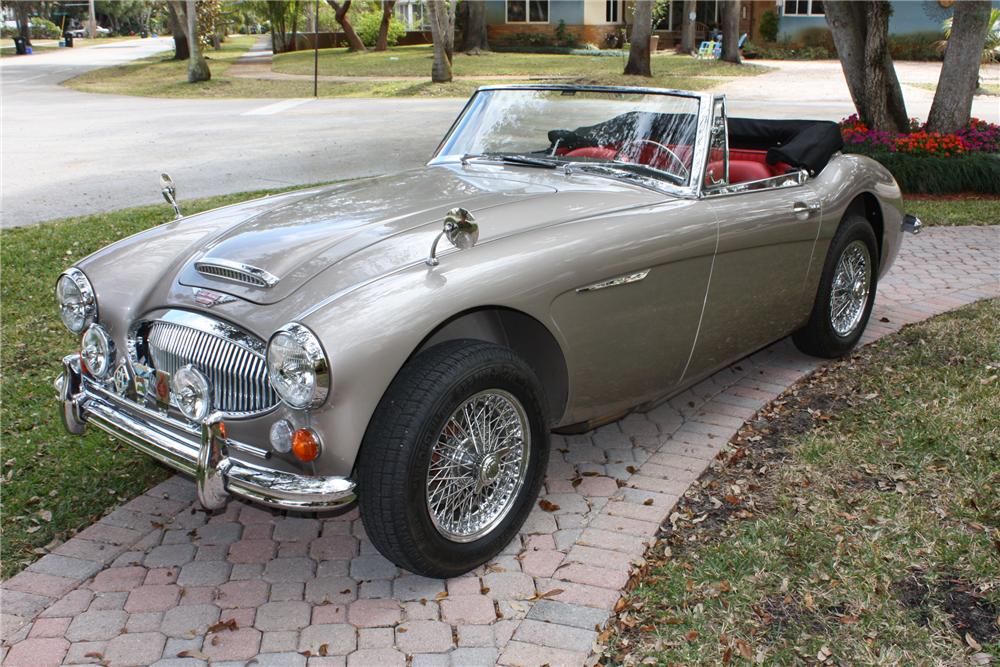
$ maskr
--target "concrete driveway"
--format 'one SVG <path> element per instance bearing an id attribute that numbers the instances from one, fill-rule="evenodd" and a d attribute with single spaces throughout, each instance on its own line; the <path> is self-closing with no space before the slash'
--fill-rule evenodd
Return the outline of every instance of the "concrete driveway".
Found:
<path id="1" fill-rule="evenodd" d="M 111 43 L 84 49 L 66 49 L 0 61 L 2 84 L 2 226 L 26 225 L 55 218 L 159 202 L 158 177 L 163 170 L 175 177 L 181 199 L 295 184 L 302 184 L 391 172 L 420 165 L 427 159 L 465 102 L 460 99 L 327 99 L 321 100 L 163 99 L 79 93 L 57 84 L 89 70 L 152 55 L 173 48 L 169 37 Z M 716 90 L 728 94 L 731 114 L 758 117 L 839 119 L 854 112 L 838 62 L 832 61 L 768 62 L 776 70 L 762 76 L 733 79 Z M 901 63 L 897 65 L 903 82 L 936 82 L 939 63 Z M 933 95 L 927 90 L 905 86 L 910 114 L 925 118 Z M 998 97 L 981 97 L 974 104 L 975 116 L 1000 122 Z M 984 78 L 1000 80 L 1000 68 L 991 65 Z"/>

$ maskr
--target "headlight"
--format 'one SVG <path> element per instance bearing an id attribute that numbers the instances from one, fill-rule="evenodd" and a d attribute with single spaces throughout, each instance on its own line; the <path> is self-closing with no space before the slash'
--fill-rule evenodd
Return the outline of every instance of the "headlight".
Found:
<path id="1" fill-rule="evenodd" d="M 81 350 L 81 355 L 88 371 L 95 376 L 102 379 L 108 377 L 114 363 L 114 349 L 112 340 L 105 329 L 97 324 L 92 324 L 82 337 Z"/>
<path id="2" fill-rule="evenodd" d="M 272 336 L 267 349 L 267 364 L 270 384 L 284 401 L 293 408 L 304 409 L 318 406 L 325 400 L 330 388 L 329 364 L 318 340 L 307 328 L 300 324 L 292 323 L 281 328 Z"/>
<path id="3" fill-rule="evenodd" d="M 79 334 L 89 325 L 97 320 L 97 303 L 93 288 L 85 275 L 78 269 L 70 268 L 61 275 L 57 282 L 56 293 L 61 318 L 65 326 L 73 333 Z"/>
<path id="4" fill-rule="evenodd" d="M 202 421 L 208 416 L 211 405 L 211 399 L 209 383 L 203 374 L 191 365 L 186 365 L 178 370 L 171 379 L 172 390 L 177 400 L 178 407 L 184 416 L 193 421 L 198 422 Z"/>

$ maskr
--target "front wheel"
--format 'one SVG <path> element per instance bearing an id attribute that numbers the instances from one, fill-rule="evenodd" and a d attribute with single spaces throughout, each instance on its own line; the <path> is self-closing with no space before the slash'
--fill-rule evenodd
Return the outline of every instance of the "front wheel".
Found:
<path id="1" fill-rule="evenodd" d="M 832 240 L 821 278 L 819 288 L 809 322 L 801 329 L 793 334 L 793 341 L 800 350 L 808 354 L 828 358 L 840 357 L 849 352 L 857 344 L 868 322 L 876 293 L 878 266 L 878 252 L 876 239 L 871 224 L 860 215 L 848 215 Z"/>
<path id="2" fill-rule="evenodd" d="M 460 575 L 495 556 L 516 534 L 534 504 L 546 469 L 549 445 L 542 387 L 530 368 L 509 349 L 482 341 L 449 341 L 428 349 L 407 363 L 390 386 L 374 414 L 363 443 L 358 464 L 359 505 L 366 532 L 382 554 L 401 567 L 420 575 L 443 578 Z"/>

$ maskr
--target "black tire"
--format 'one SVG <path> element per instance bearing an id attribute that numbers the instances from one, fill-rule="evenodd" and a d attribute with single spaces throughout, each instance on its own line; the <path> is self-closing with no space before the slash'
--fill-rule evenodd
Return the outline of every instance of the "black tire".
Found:
<path id="1" fill-rule="evenodd" d="M 542 386 L 529 366 L 507 348 L 475 340 L 446 341 L 419 354 L 403 367 L 377 406 L 361 447 L 357 469 L 360 511 L 368 537 L 384 556 L 406 570 L 429 577 L 445 578 L 461 575 L 493 557 L 515 536 L 535 503 L 547 466 L 549 447 L 548 423 Z M 446 538 L 435 526 L 427 500 L 427 473 L 434 445 L 453 412 L 467 399 L 488 389 L 500 390 L 517 399 L 524 411 L 531 439 L 526 474 L 519 493 L 514 496 L 503 519 L 482 537 L 466 543 Z"/>
<path id="2" fill-rule="evenodd" d="M 863 334 L 870 316 L 877 288 L 879 261 L 878 244 L 870 222 L 860 215 L 848 214 L 842 222 L 831 243 L 822 273 L 818 290 L 809 321 L 804 327 L 793 334 L 792 339 L 797 348 L 806 354 L 826 358 L 842 357 L 853 349 Z M 854 242 L 861 242 L 867 247 L 871 274 L 866 301 L 860 319 L 852 329 L 845 333 L 839 333 L 835 330 L 830 311 L 831 295 L 838 263 L 845 250 Z"/>

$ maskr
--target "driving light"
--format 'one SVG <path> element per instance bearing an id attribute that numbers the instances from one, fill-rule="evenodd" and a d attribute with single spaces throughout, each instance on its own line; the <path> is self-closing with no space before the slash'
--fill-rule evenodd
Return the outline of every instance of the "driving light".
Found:
<path id="1" fill-rule="evenodd" d="M 281 328 L 272 336 L 267 349 L 267 364 L 270 384 L 285 403 L 294 408 L 301 409 L 316 407 L 326 399 L 330 388 L 329 364 L 318 340 L 313 333 L 301 324 L 291 323 Z"/>
<path id="2" fill-rule="evenodd" d="M 72 333 L 79 334 L 89 325 L 97 320 L 97 304 L 95 294 L 89 280 L 79 269 L 70 268 L 61 275 L 57 281 L 56 292 L 57 301 L 60 309 L 60 316 L 64 324 Z"/>
<path id="3" fill-rule="evenodd" d="M 270 442 L 274 450 L 280 453 L 287 453 L 291 451 L 293 433 L 291 425 L 287 420 L 279 420 L 273 424 L 270 430 Z"/>
<path id="4" fill-rule="evenodd" d="M 177 406 L 183 415 L 192 421 L 201 422 L 208 416 L 211 406 L 211 400 L 210 389 L 208 381 L 202 373 L 191 365 L 186 365 L 178 370 L 171 379 L 171 390 L 176 400 Z"/>
<path id="5" fill-rule="evenodd" d="M 105 329 L 97 324 L 92 324 L 83 335 L 81 343 L 81 356 L 84 364 L 89 372 L 96 377 L 103 379 L 108 377 L 114 362 L 114 348 L 110 337 Z"/>
<path id="6" fill-rule="evenodd" d="M 319 439 L 316 433 L 310 429 L 306 428 L 302 428 L 295 431 L 292 437 L 292 452 L 298 459 L 304 462 L 310 462 L 314 460 L 318 457 L 320 449 Z"/>

